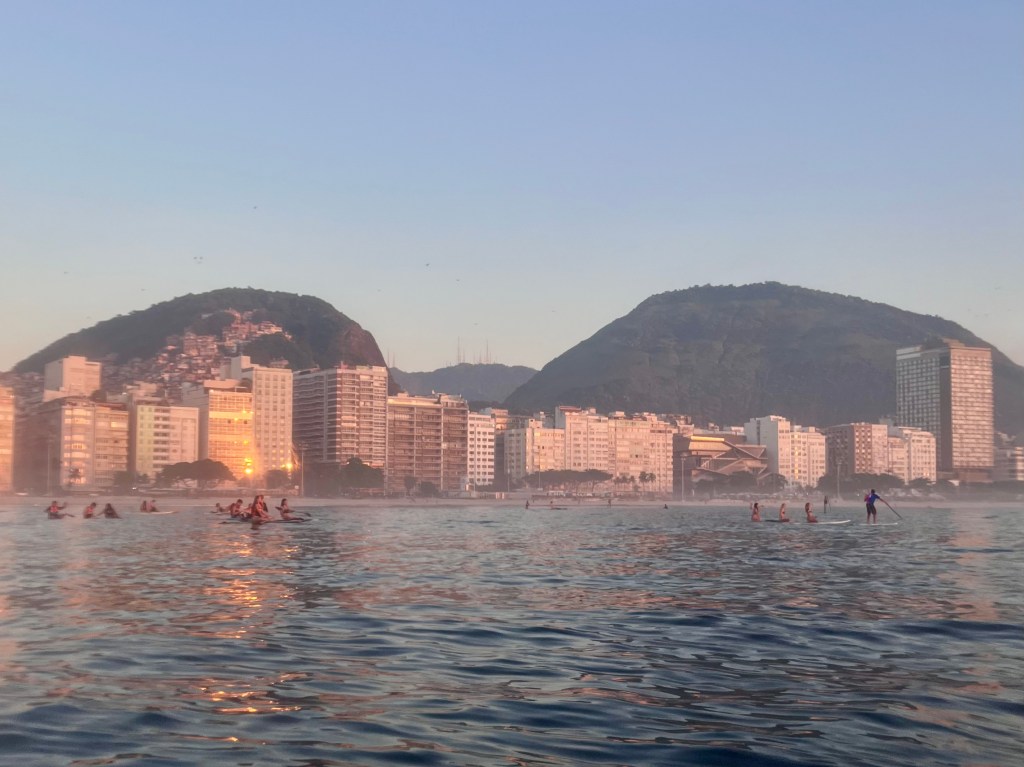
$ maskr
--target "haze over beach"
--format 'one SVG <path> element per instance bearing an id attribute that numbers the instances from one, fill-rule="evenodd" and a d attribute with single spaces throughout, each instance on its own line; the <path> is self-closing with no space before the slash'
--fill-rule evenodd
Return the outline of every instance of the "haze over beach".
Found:
<path id="1" fill-rule="evenodd" d="M 322 297 L 373 333 L 389 361 L 409 372 L 482 357 L 538 368 L 653 294 L 701 284 L 744 284 L 771 280 L 845 294 L 951 319 L 1024 363 L 1019 287 L 1024 281 L 1024 5 L 1010 2 L 907 3 L 707 2 L 473 4 L 469 3 L 277 4 L 6 3 L 0 33 L 3 115 L 0 125 L 0 246 L 10 289 L 0 305 L 0 371 L 72 331 L 179 296 L 235 284 Z"/>

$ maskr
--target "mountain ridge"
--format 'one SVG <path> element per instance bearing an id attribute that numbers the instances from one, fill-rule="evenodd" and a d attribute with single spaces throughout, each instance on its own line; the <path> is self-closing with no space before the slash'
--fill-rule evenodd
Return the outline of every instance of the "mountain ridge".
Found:
<path id="1" fill-rule="evenodd" d="M 1024 432 L 1024 369 L 986 342 L 951 321 L 845 295 L 769 282 L 738 286 L 701 286 L 655 294 L 548 363 L 503 403 L 512 410 L 548 410 L 560 403 L 614 410 L 688 413 L 702 422 L 736 424 L 758 415 L 779 414 L 801 424 L 820 426 L 895 415 L 895 349 L 942 337 L 992 349 L 997 429 L 1013 434 Z"/>

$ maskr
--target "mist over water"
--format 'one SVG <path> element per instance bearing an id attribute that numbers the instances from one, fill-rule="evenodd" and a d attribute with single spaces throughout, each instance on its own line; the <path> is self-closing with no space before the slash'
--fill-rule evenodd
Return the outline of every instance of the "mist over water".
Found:
<path id="1" fill-rule="evenodd" d="M 824 517 L 853 519 L 845 526 L 750 524 L 746 508 L 571 508 L 566 511 L 490 507 L 314 508 L 310 524 L 272 524 L 255 531 L 195 506 L 166 504 L 179 513 L 153 516 L 126 511 L 122 520 L 46 519 L 41 506 L 0 505 L 0 763 L 16 765 L 707 765 L 1018 765 L 1024 755 L 1020 730 L 1024 707 L 1024 512 L 1021 508 L 903 509 L 899 526 L 864 527 L 861 508 L 837 509 Z"/>

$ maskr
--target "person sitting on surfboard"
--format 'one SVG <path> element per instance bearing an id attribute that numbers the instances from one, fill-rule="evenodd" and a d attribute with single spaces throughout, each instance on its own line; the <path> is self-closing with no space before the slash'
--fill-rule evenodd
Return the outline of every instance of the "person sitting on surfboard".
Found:
<path id="1" fill-rule="evenodd" d="M 758 502 L 753 502 L 751 505 L 751 521 L 759 522 L 762 521 L 761 518 L 760 507 Z"/>
<path id="2" fill-rule="evenodd" d="M 116 511 L 112 505 L 109 501 L 105 506 L 102 512 L 105 518 L 120 518 L 120 515 Z"/>
<path id="3" fill-rule="evenodd" d="M 282 519 L 286 520 L 290 520 L 295 519 L 292 515 L 292 511 L 289 506 L 286 498 L 282 498 L 280 505 L 276 507 L 280 513 Z"/>
<path id="4" fill-rule="evenodd" d="M 870 524 L 877 523 L 877 510 L 875 506 L 876 501 L 882 500 L 884 503 L 884 500 L 876 492 L 872 487 L 869 494 L 864 497 L 866 508 L 867 517 L 866 522 Z"/>
<path id="5" fill-rule="evenodd" d="M 809 523 L 817 523 L 818 520 L 811 510 L 811 503 L 806 501 L 804 509 L 806 516 L 806 521 Z"/>
<path id="6" fill-rule="evenodd" d="M 779 522 L 789 522 L 790 520 L 787 516 L 786 512 L 786 508 L 787 504 L 783 502 L 780 507 L 779 512 Z"/>
<path id="7" fill-rule="evenodd" d="M 54 519 L 59 519 L 67 515 L 60 513 L 66 508 L 66 504 L 58 505 L 57 501 L 53 500 L 49 507 L 45 510 L 49 518 Z"/>
<path id="8" fill-rule="evenodd" d="M 92 501 L 89 505 L 87 505 L 83 511 L 83 517 L 88 519 L 93 517 L 94 513 L 97 503 Z"/>

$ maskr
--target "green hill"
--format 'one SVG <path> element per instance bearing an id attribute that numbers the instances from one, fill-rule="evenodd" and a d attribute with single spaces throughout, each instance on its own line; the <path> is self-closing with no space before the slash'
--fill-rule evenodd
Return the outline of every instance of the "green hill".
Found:
<path id="1" fill-rule="evenodd" d="M 340 363 L 384 365 L 384 360 L 373 335 L 320 298 L 248 288 L 227 288 L 200 294 L 190 294 L 107 320 L 64 337 L 22 361 L 13 368 L 14 373 L 41 372 L 46 363 L 70 355 L 79 355 L 116 364 L 153 357 L 165 346 L 167 336 L 180 335 L 189 329 L 199 333 L 217 334 L 231 320 L 226 311 L 253 312 L 252 321 L 271 321 L 284 329 L 292 339 L 280 334 L 263 336 L 250 343 L 244 351 L 258 363 L 266 363 L 272 358 L 285 358 L 296 368 L 313 366 L 330 367 Z"/>
<path id="2" fill-rule="evenodd" d="M 427 395 L 435 391 L 458 395 L 469 401 L 480 402 L 501 402 L 517 388 L 531 378 L 538 371 L 524 366 L 509 366 L 498 364 L 474 364 L 463 363 L 427 372 L 406 372 L 392 368 L 393 377 L 398 384 L 412 395 Z"/>
<path id="3" fill-rule="evenodd" d="M 552 361 L 509 396 L 504 404 L 518 411 L 548 410 L 559 404 L 597 407 L 601 411 L 619 410 L 688 413 L 701 422 L 736 425 L 758 415 L 779 414 L 801 424 L 823 426 L 852 421 L 873 421 L 895 413 L 895 349 L 944 336 L 977 346 L 991 346 L 953 322 L 847 296 L 772 283 L 741 286 L 703 286 L 656 295 Z M 993 348 L 996 429 L 1013 434 L 1024 433 L 1024 369 Z"/>

